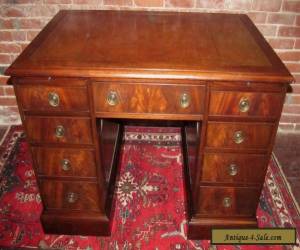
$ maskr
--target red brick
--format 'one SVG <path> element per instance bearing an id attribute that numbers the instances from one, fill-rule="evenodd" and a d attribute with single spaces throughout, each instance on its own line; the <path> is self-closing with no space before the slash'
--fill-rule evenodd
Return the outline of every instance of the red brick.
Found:
<path id="1" fill-rule="evenodd" d="M 0 96 L 4 96 L 5 95 L 5 91 L 3 86 L 0 86 Z"/>
<path id="2" fill-rule="evenodd" d="M 284 113 L 296 114 L 300 114 L 300 105 L 284 105 L 283 112 Z"/>
<path id="3" fill-rule="evenodd" d="M 6 86 L 5 88 L 4 86 L 5 95 L 8 96 L 15 96 L 15 94 L 14 90 L 12 86 Z"/>
<path id="4" fill-rule="evenodd" d="M 280 121 L 282 122 L 289 123 L 300 123 L 300 115 L 296 114 L 290 114 L 282 113 Z"/>
<path id="5" fill-rule="evenodd" d="M 300 102 L 300 95 L 298 94 L 290 94 L 289 100 L 289 104 L 298 104 L 299 106 Z"/>
<path id="6" fill-rule="evenodd" d="M 0 64 L 10 64 L 12 61 L 10 54 L 0 54 Z"/>
<path id="7" fill-rule="evenodd" d="M 22 50 L 21 46 L 16 44 L 6 43 L 0 43 L 0 53 L 20 53 Z"/>
<path id="8" fill-rule="evenodd" d="M 15 106 L 17 105 L 16 98 L 14 97 L 0 97 L 0 105 L 3 106 Z"/>
<path id="9" fill-rule="evenodd" d="M 281 121 L 279 124 L 279 130 L 288 131 L 294 130 L 294 124 L 282 123 Z"/>
<path id="10" fill-rule="evenodd" d="M 13 29 L 15 28 L 13 20 L 9 19 L 6 19 L 0 18 L 0 29 Z"/>
<path id="11" fill-rule="evenodd" d="M 15 20 L 16 24 L 15 23 L 15 27 L 18 27 L 20 29 L 42 29 L 40 28 L 44 27 L 45 23 L 42 19 L 38 18 L 40 19 L 34 18 L 30 18 L 32 19 L 19 19 Z"/>
<path id="12" fill-rule="evenodd" d="M 283 5 L 283 10 L 286 11 L 299 13 L 300 11 L 300 1 L 296 0 L 284 0 Z"/>
<path id="13" fill-rule="evenodd" d="M 133 4 L 133 0 L 103 0 L 103 4 L 106 5 L 121 6 L 132 6 Z"/>
<path id="14" fill-rule="evenodd" d="M 277 53 L 282 60 L 287 61 L 299 61 L 300 59 L 300 51 L 281 51 L 277 52 Z"/>
<path id="15" fill-rule="evenodd" d="M 295 39 L 283 38 L 272 38 L 268 39 L 269 44 L 273 47 L 271 48 L 278 49 L 292 49 L 294 47 Z"/>
<path id="16" fill-rule="evenodd" d="M 164 1 L 162 0 L 134 0 L 135 4 L 135 5 L 143 7 L 163 7 L 164 3 Z"/>
<path id="17" fill-rule="evenodd" d="M 182 8 L 182 7 L 186 8 L 193 7 L 194 5 L 194 0 L 166 0 L 166 6 L 169 7 L 177 7 Z"/>
<path id="18" fill-rule="evenodd" d="M 70 0 L 45 0 L 45 3 L 52 4 L 70 4 L 73 2 Z"/>
<path id="19" fill-rule="evenodd" d="M 295 79 L 296 83 L 300 84 L 300 74 L 293 74 L 293 76 Z M 298 84 L 293 84 L 293 86 L 297 85 Z"/>
<path id="20" fill-rule="evenodd" d="M 201 8 L 206 8 L 219 9 L 224 8 L 225 0 L 196 0 L 196 7 Z"/>
<path id="21" fill-rule="evenodd" d="M 277 24 L 292 25 L 294 23 L 296 16 L 297 15 L 290 14 L 286 14 L 270 13 L 267 20 L 268 23 Z"/>
<path id="22" fill-rule="evenodd" d="M 287 66 L 290 71 L 290 72 L 295 73 L 300 73 L 300 63 L 285 63 L 286 67 Z"/>
<path id="23" fill-rule="evenodd" d="M 300 39 L 297 39 L 295 43 L 295 49 L 300 49 Z"/>
<path id="24" fill-rule="evenodd" d="M 299 26 L 300 26 L 300 16 L 299 14 L 296 18 L 296 25 Z"/>
<path id="25" fill-rule="evenodd" d="M 83 4 L 94 5 L 99 3 L 99 0 L 73 0 L 73 3 L 76 4 Z"/>
<path id="26" fill-rule="evenodd" d="M 8 7 L 4 8 L 3 12 L 2 13 L 3 16 L 6 17 L 24 17 L 25 15 L 22 9 L 20 8 L 13 7 L 13 4 L 12 7 Z"/>
<path id="27" fill-rule="evenodd" d="M 277 26 L 275 25 L 257 25 L 257 26 L 261 33 L 265 36 L 275 36 L 277 31 Z"/>
<path id="28" fill-rule="evenodd" d="M 0 85 L 4 85 L 8 83 L 7 82 L 9 78 L 9 77 L 1 75 L 0 76 Z"/>
<path id="29" fill-rule="evenodd" d="M 24 12 L 26 16 L 31 17 L 41 17 L 45 18 L 46 17 L 50 17 L 52 18 L 59 10 L 59 6 L 54 4 L 47 4 L 43 5 L 39 4 L 40 5 L 29 5 L 25 7 L 24 8 Z"/>
<path id="30" fill-rule="evenodd" d="M 279 29 L 278 34 L 279 36 L 294 37 L 300 37 L 300 27 L 286 26 L 280 26 Z"/>
<path id="31" fill-rule="evenodd" d="M 300 94 L 300 83 L 298 84 L 296 83 L 291 85 L 292 89 L 292 93 L 299 94 Z"/>
<path id="32" fill-rule="evenodd" d="M 33 40 L 37 35 L 39 32 L 40 31 L 27 31 L 27 41 L 29 41 L 29 42 Z"/>
<path id="33" fill-rule="evenodd" d="M 282 2 L 282 0 L 253 0 L 253 10 L 266 11 L 276 12 L 280 10 Z"/>
<path id="34" fill-rule="evenodd" d="M 250 12 L 246 14 L 251 18 L 251 19 L 253 22 L 257 24 L 264 23 L 266 22 L 267 14 L 268 13 L 262 12 Z"/>
<path id="35" fill-rule="evenodd" d="M 241 10 L 247 10 L 251 9 L 252 1 L 253 0 L 231 0 L 230 2 L 226 3 L 226 8 L 230 9 Z"/>
<path id="36" fill-rule="evenodd" d="M 26 39 L 26 35 L 25 31 L 0 31 L 0 41 L 25 41 Z"/>

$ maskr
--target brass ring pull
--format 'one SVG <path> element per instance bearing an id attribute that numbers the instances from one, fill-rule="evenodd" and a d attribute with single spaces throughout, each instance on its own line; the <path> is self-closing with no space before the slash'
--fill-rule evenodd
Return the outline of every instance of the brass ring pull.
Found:
<path id="1" fill-rule="evenodd" d="M 186 93 L 183 93 L 180 97 L 180 105 L 182 108 L 186 108 L 190 106 L 190 95 Z"/>
<path id="2" fill-rule="evenodd" d="M 55 134 L 57 138 L 60 138 L 64 136 L 65 132 L 65 130 L 63 126 L 62 125 L 58 125 L 55 130 Z"/>
<path id="3" fill-rule="evenodd" d="M 50 92 L 48 95 L 48 101 L 50 106 L 54 107 L 58 107 L 59 105 L 60 99 L 58 94 L 54 92 Z"/>
<path id="4" fill-rule="evenodd" d="M 78 200 L 79 196 L 77 193 L 72 192 L 68 192 L 66 198 L 69 204 L 70 203 L 74 203 Z"/>
<path id="5" fill-rule="evenodd" d="M 244 113 L 249 111 L 250 107 L 250 100 L 249 102 L 248 98 L 243 98 L 245 97 L 241 98 L 240 102 L 239 103 L 239 108 L 240 112 L 243 112 Z"/>
<path id="6" fill-rule="evenodd" d="M 231 176 L 236 176 L 238 172 L 238 166 L 235 164 L 233 163 L 229 165 L 228 168 L 228 174 Z"/>
<path id="7" fill-rule="evenodd" d="M 113 91 L 110 91 L 107 96 L 107 102 L 110 106 L 114 106 L 118 104 L 119 102 L 119 100 L 117 92 Z"/>
<path id="8" fill-rule="evenodd" d="M 225 197 L 223 200 L 223 205 L 226 209 L 227 208 L 231 207 L 232 203 L 232 201 L 230 197 Z"/>
<path id="9" fill-rule="evenodd" d="M 244 142 L 245 138 L 243 131 L 236 131 L 234 134 L 233 139 L 236 144 L 240 144 Z"/>
<path id="10" fill-rule="evenodd" d="M 62 169 L 65 171 L 69 171 L 71 168 L 71 164 L 69 160 L 67 159 L 62 159 L 61 164 Z"/>

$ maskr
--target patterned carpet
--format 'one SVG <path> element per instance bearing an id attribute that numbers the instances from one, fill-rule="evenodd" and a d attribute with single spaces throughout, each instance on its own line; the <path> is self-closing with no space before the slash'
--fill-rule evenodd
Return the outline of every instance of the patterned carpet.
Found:
<path id="1" fill-rule="evenodd" d="M 209 241 L 187 241 L 186 236 L 185 201 L 184 194 L 181 146 L 179 128 L 158 128 L 126 127 L 119 165 L 120 169 L 115 196 L 115 211 L 111 237 L 94 237 L 51 235 L 45 235 L 39 222 L 39 217 L 42 210 L 42 205 L 33 170 L 27 142 L 20 126 L 10 128 L 2 142 L 0 157 L 0 246 L 5 247 L 12 247 L 56 249 L 90 249 L 125 250 L 145 249 L 158 250 L 178 249 L 182 250 L 199 249 L 300 249 L 296 246 L 211 246 Z M 296 227 L 300 230 L 300 220 L 299 213 L 278 165 L 272 159 L 268 170 L 263 191 L 257 211 L 257 215 L 260 227 Z M 299 244 L 299 231 L 297 240 Z"/>

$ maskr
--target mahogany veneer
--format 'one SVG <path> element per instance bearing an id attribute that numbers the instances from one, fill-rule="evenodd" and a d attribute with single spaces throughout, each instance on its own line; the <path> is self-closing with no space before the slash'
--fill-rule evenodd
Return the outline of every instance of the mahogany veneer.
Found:
<path id="1" fill-rule="evenodd" d="M 188 237 L 192 239 L 210 238 L 211 228 L 257 227 L 255 215 L 287 88 L 293 79 L 289 72 L 247 16 L 238 14 L 226 14 L 112 11 L 60 11 L 6 71 L 14 87 L 21 116 L 31 148 L 37 178 L 44 207 L 41 219 L 45 233 L 93 235 L 109 235 L 112 210 L 112 198 L 117 170 L 118 155 L 124 124 L 132 123 L 151 124 L 157 122 L 181 126 L 186 189 L 187 193 Z"/>

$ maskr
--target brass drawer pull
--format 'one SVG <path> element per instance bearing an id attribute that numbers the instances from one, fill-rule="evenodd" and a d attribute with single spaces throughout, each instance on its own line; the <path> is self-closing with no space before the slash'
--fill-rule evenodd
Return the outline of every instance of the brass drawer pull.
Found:
<path id="1" fill-rule="evenodd" d="M 186 108 L 190 106 L 190 95 L 186 93 L 183 93 L 180 97 L 180 105 L 182 108 Z"/>
<path id="2" fill-rule="evenodd" d="M 54 92 L 50 92 L 48 95 L 48 101 L 50 106 L 54 107 L 58 107 L 59 105 L 60 99 L 58 94 Z"/>
<path id="3" fill-rule="evenodd" d="M 240 112 L 248 112 L 250 108 L 250 101 L 246 98 L 243 97 L 243 99 L 242 97 L 239 103 L 239 108 Z"/>
<path id="4" fill-rule="evenodd" d="M 236 144 L 240 144 L 244 142 L 245 138 L 243 131 L 236 131 L 234 134 L 233 139 Z"/>
<path id="5" fill-rule="evenodd" d="M 116 106 L 119 102 L 119 100 L 117 92 L 113 91 L 110 91 L 107 96 L 107 103 L 111 106 Z"/>
<path id="6" fill-rule="evenodd" d="M 228 168 L 228 174 L 231 176 L 236 176 L 238 172 L 238 166 L 235 164 L 233 163 L 229 165 Z"/>
<path id="7" fill-rule="evenodd" d="M 72 192 L 68 192 L 66 198 L 68 203 L 74 203 L 78 200 L 79 196 L 77 193 Z"/>
<path id="8" fill-rule="evenodd" d="M 67 159 L 62 159 L 61 164 L 62 169 L 65 171 L 69 171 L 71 168 L 71 164 L 69 160 Z"/>
<path id="9" fill-rule="evenodd" d="M 223 205 L 226 209 L 227 208 L 231 207 L 232 203 L 232 201 L 230 197 L 225 197 L 223 200 Z"/>
<path id="10" fill-rule="evenodd" d="M 57 138 L 60 138 L 64 136 L 65 132 L 65 130 L 63 126 L 62 125 L 58 125 L 55 130 L 55 134 Z"/>

